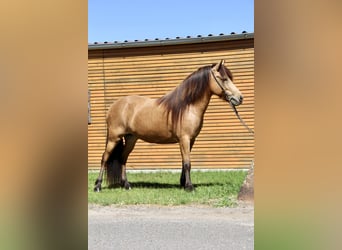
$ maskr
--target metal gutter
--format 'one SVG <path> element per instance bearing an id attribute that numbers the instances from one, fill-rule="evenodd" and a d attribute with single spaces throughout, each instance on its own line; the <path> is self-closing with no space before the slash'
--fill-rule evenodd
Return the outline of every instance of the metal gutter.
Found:
<path id="1" fill-rule="evenodd" d="M 88 50 L 107 49 L 116 49 L 129 48 L 146 47 L 161 46 L 174 45 L 191 44 L 202 43 L 215 42 L 224 41 L 239 40 L 250 39 L 254 38 L 254 33 L 244 33 L 240 34 L 220 35 L 217 36 L 209 35 L 205 37 L 200 36 L 183 38 L 169 39 L 160 40 L 157 38 L 154 40 L 150 40 L 146 39 L 143 41 L 131 41 L 117 42 L 111 43 L 107 42 L 98 44 L 99 43 L 88 44 Z"/>

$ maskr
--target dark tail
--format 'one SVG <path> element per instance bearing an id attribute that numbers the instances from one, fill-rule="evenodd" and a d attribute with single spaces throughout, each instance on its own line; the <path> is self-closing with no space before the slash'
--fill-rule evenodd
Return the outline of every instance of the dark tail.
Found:
<path id="1" fill-rule="evenodd" d="M 106 179 L 108 187 L 115 187 L 120 185 L 121 181 L 122 159 L 122 155 L 124 146 L 123 139 L 121 139 L 117 144 L 113 150 L 105 166 L 105 169 Z"/>

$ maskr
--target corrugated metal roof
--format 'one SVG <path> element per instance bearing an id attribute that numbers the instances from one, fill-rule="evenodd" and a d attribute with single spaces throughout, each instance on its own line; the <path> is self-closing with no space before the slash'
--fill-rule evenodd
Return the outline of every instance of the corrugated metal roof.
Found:
<path id="1" fill-rule="evenodd" d="M 227 35 L 222 33 L 218 35 L 209 34 L 206 36 L 198 35 L 195 37 L 188 36 L 183 38 L 183 37 L 170 38 L 160 39 L 160 38 L 140 40 L 128 41 L 129 40 L 121 41 L 108 42 L 106 41 L 101 43 L 97 42 L 92 43 L 87 45 L 89 50 L 104 49 L 112 49 L 125 48 L 140 47 L 157 46 L 174 45 L 195 43 L 212 42 L 231 40 L 235 40 L 248 39 L 254 38 L 254 33 L 249 33 L 244 31 L 240 34 L 236 34 L 234 31 Z"/>

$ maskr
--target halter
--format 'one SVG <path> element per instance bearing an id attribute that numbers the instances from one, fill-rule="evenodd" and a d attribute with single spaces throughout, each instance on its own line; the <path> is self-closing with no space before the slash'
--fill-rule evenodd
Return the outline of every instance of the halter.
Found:
<path id="1" fill-rule="evenodd" d="M 221 84 L 217 79 L 212 70 L 211 71 L 212 75 L 218 85 L 221 89 L 223 94 L 224 94 L 226 99 L 234 111 L 236 115 L 242 124 L 250 133 L 254 135 L 254 131 L 250 128 L 247 125 L 242 119 L 238 113 L 237 109 L 236 109 L 235 105 L 232 104 L 230 100 L 231 100 L 232 97 L 233 96 L 226 92 L 226 91 Z"/>
<path id="2" fill-rule="evenodd" d="M 230 101 L 232 97 L 233 96 L 226 92 L 226 91 L 221 84 L 217 79 L 212 70 L 211 71 L 212 75 L 218 85 L 221 89 L 222 90 L 222 94 L 225 95 L 226 99 L 229 103 L 231 103 Z"/>

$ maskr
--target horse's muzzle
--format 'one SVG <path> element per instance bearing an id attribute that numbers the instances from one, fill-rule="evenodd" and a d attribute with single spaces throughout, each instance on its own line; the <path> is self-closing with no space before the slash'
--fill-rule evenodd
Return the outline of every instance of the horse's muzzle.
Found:
<path id="1" fill-rule="evenodd" d="M 241 95 L 238 97 L 237 97 L 230 95 L 226 94 L 225 99 L 232 104 L 232 105 L 237 106 L 241 104 L 242 104 L 243 100 L 243 96 Z"/>

